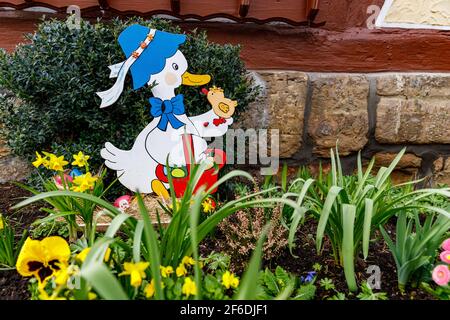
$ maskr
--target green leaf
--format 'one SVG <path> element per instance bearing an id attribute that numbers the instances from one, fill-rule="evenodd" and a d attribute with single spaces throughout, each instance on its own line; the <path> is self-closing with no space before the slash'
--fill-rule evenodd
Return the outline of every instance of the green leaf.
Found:
<path id="1" fill-rule="evenodd" d="M 369 249 L 369 245 L 371 230 L 372 225 L 373 205 L 373 200 L 371 199 L 365 199 L 365 212 L 364 216 L 363 237 L 363 253 L 364 259 L 367 259 Z"/>
<path id="2" fill-rule="evenodd" d="M 354 226 L 356 207 L 351 205 L 344 204 L 342 213 L 343 217 L 343 237 L 342 250 L 344 270 L 345 277 L 350 291 L 357 291 L 357 286 L 355 277 L 354 266 Z"/>

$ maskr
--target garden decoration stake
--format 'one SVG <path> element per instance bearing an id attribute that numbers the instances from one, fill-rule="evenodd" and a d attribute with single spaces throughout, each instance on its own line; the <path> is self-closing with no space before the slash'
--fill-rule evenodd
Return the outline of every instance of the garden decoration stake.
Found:
<path id="1" fill-rule="evenodd" d="M 175 193 L 179 198 L 183 195 L 190 173 L 191 159 L 196 163 L 207 162 L 209 168 L 200 179 L 196 186 L 196 190 L 203 185 L 209 188 L 216 181 L 218 171 L 225 163 L 226 154 L 221 150 L 208 148 L 205 138 L 223 136 L 233 122 L 233 115 L 237 102 L 224 97 L 222 89 L 214 87 L 202 90 L 213 107 L 208 112 L 195 116 L 187 116 L 182 94 L 175 95 L 175 89 L 182 85 L 201 86 L 211 81 L 210 75 L 197 75 L 189 73 L 187 60 L 179 48 L 186 40 L 186 35 L 164 32 L 136 24 L 128 27 L 119 35 L 118 41 L 127 59 L 123 62 L 110 66 L 111 71 L 110 78 L 117 78 L 115 84 L 108 90 L 96 94 L 102 98 L 101 108 L 107 107 L 115 103 L 121 95 L 127 73 L 131 71 L 134 91 L 150 84 L 153 96 L 149 100 L 153 119 L 139 134 L 131 150 L 121 150 L 108 141 L 101 153 L 107 167 L 116 171 L 120 182 L 133 192 L 149 193 L 153 192 L 165 198 L 169 198 L 168 187 L 168 178 L 169 170 L 173 180 Z"/>

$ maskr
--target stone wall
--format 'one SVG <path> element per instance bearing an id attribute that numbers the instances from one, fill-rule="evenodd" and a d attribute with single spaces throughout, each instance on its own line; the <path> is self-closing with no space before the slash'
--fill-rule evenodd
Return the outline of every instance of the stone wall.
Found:
<path id="1" fill-rule="evenodd" d="M 450 74 L 381 73 L 371 74 L 349 74 L 307 73 L 292 71 L 257 71 L 253 73 L 262 89 L 262 97 L 252 105 L 244 115 L 244 120 L 237 123 L 243 123 L 245 127 L 280 129 L 280 157 L 292 166 L 308 165 L 314 167 L 320 162 L 329 163 L 329 151 L 338 143 L 345 170 L 349 172 L 355 169 L 356 156 L 359 150 L 366 161 L 375 156 L 377 167 L 388 165 L 403 147 L 407 145 L 407 153 L 399 164 L 395 175 L 396 181 L 403 181 L 413 177 L 428 176 L 432 182 L 450 184 Z"/>

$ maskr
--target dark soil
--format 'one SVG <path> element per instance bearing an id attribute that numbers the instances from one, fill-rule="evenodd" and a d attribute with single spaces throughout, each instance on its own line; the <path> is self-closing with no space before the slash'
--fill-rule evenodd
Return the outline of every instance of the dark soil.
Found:
<path id="1" fill-rule="evenodd" d="M 10 222 L 14 227 L 18 238 L 22 236 L 23 231 L 28 229 L 33 222 L 38 218 L 42 218 L 45 214 L 39 211 L 40 205 L 31 205 L 18 211 L 14 211 L 9 208 L 32 194 L 12 184 L 0 184 L 0 212 L 7 217 Z M 29 299 L 30 295 L 27 288 L 28 286 L 28 280 L 21 277 L 15 270 L 3 271 L 0 270 L 0 300 L 22 300 Z"/>
<path id="2" fill-rule="evenodd" d="M 314 220 L 309 219 L 306 223 L 301 226 L 297 235 L 296 246 L 292 253 L 299 258 L 293 257 L 287 248 L 284 251 L 278 258 L 263 262 L 263 268 L 267 267 L 274 271 L 277 265 L 296 275 L 306 275 L 309 271 L 313 271 L 313 264 L 318 263 L 322 266 L 322 270 L 318 272 L 316 283 L 317 290 L 315 299 L 320 300 L 329 298 L 337 293 L 334 291 L 327 291 L 320 287 L 319 283 L 320 279 L 328 278 L 332 280 L 337 292 L 345 293 L 347 299 L 357 299 L 354 294 L 349 294 L 343 270 L 339 265 L 335 263 L 328 239 L 324 240 L 322 255 L 317 255 L 315 244 L 315 236 L 317 225 Z M 436 300 L 433 296 L 420 289 L 409 288 L 403 296 L 399 290 L 397 284 L 397 273 L 394 260 L 382 237 L 377 239 L 378 240 L 370 242 L 369 255 L 366 261 L 359 259 L 355 269 L 358 283 L 360 284 L 368 279 L 372 275 L 365 272 L 370 265 L 374 265 L 379 266 L 381 273 L 381 289 L 373 292 L 386 292 L 389 300 Z M 223 245 L 224 237 L 217 233 L 215 239 L 206 239 L 200 247 L 200 252 L 202 256 L 207 256 L 211 251 L 220 252 Z M 391 232 L 395 231 L 395 226 L 386 224 L 385 228 Z M 237 270 L 243 270 L 245 266 L 241 265 L 235 265 L 230 268 Z"/>

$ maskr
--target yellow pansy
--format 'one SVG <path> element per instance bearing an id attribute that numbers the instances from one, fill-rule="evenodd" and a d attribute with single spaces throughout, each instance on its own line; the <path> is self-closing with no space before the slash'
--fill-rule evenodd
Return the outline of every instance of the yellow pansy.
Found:
<path id="1" fill-rule="evenodd" d="M 187 274 L 187 270 L 184 264 L 183 263 L 179 265 L 176 269 L 176 273 L 177 277 L 181 277 L 186 275 Z"/>
<path id="2" fill-rule="evenodd" d="M 70 275 L 68 268 L 65 266 L 63 266 L 60 270 L 54 273 L 55 278 L 54 280 L 57 285 L 61 286 L 66 285 L 69 279 Z"/>
<path id="3" fill-rule="evenodd" d="M 47 237 L 40 241 L 27 238 L 19 254 L 16 265 L 17 270 L 21 275 L 26 277 L 31 276 L 35 276 L 41 284 L 65 266 L 67 265 L 70 257 L 70 249 L 67 241 L 62 238 L 57 236 Z"/>
<path id="4" fill-rule="evenodd" d="M 187 265 L 193 265 L 195 264 L 195 260 L 191 257 L 187 256 L 184 256 L 182 260 L 182 264 Z"/>
<path id="5" fill-rule="evenodd" d="M 129 275 L 130 275 L 130 282 L 133 287 L 138 287 L 142 284 L 142 279 L 146 278 L 145 270 L 148 268 L 149 264 L 148 262 L 141 262 L 135 263 L 129 262 L 125 262 L 124 264 L 124 268 L 125 270 L 118 276 Z"/>
<path id="6" fill-rule="evenodd" d="M 96 177 L 92 177 L 91 173 L 85 173 L 87 174 L 76 176 L 73 180 L 73 185 L 71 189 L 76 192 L 83 192 L 87 190 L 89 190 L 93 188 L 98 178 Z"/>
<path id="7" fill-rule="evenodd" d="M 45 167 L 48 167 L 48 161 L 46 157 L 42 157 L 36 150 L 36 160 L 32 162 L 32 163 L 34 167 L 39 168 L 41 165 Z"/>
<path id="8" fill-rule="evenodd" d="M 82 262 L 84 262 L 84 261 L 86 258 L 91 249 L 92 248 L 88 247 L 84 249 L 81 252 L 76 255 L 76 259 Z M 109 261 L 110 256 L 111 252 L 111 249 L 109 248 L 108 247 L 105 253 L 104 260 L 105 262 Z"/>
<path id="9" fill-rule="evenodd" d="M 189 297 L 191 295 L 196 295 L 197 293 L 197 288 L 195 283 L 191 278 L 187 277 L 186 279 L 185 277 L 184 283 L 182 287 L 182 293 L 186 295 L 186 297 Z"/>
<path id="10" fill-rule="evenodd" d="M 89 160 L 90 156 L 84 155 L 84 154 L 81 150 L 78 154 L 74 154 L 73 156 L 74 160 L 72 163 L 72 165 L 80 167 L 84 167 L 88 165 L 88 163 L 87 161 Z"/>
<path id="11" fill-rule="evenodd" d="M 48 154 L 48 169 L 50 169 L 56 171 L 62 171 L 64 170 L 64 166 L 68 164 L 68 160 L 67 162 L 64 158 L 64 156 L 59 156 L 59 157 L 53 154 Z"/>
<path id="12" fill-rule="evenodd" d="M 161 274 L 162 277 L 165 278 L 171 275 L 174 271 L 172 266 L 166 266 L 168 267 L 160 266 Z"/>
<path id="13" fill-rule="evenodd" d="M 222 279 L 222 284 L 225 288 L 229 289 L 230 287 L 235 288 L 237 288 L 239 284 L 239 278 L 234 275 L 235 274 L 228 272 L 230 271 L 227 271 L 223 274 Z"/>

